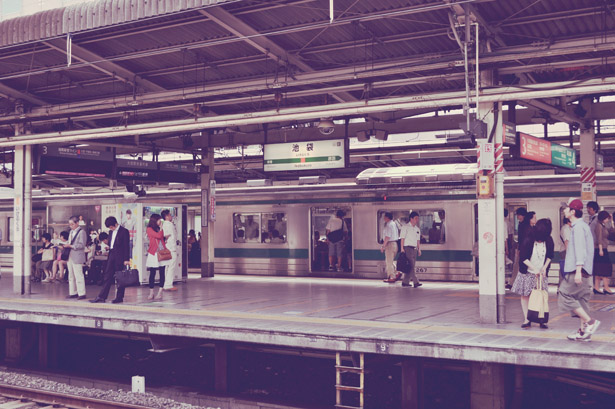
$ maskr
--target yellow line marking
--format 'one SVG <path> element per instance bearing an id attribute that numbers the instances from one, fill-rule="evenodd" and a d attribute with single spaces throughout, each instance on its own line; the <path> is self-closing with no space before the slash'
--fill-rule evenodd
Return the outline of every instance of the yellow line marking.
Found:
<path id="1" fill-rule="evenodd" d="M 215 304 L 210 307 L 209 306 L 205 307 L 209 310 L 213 309 L 229 307 L 230 306 L 234 306 L 262 302 L 273 301 L 272 299 L 266 298 L 268 299 L 263 298 L 261 299 L 253 299 L 235 302 L 227 303 L 221 303 Z"/>
<path id="2" fill-rule="evenodd" d="M 74 307 L 78 305 L 80 309 L 86 308 L 124 311 L 126 310 L 151 313 L 153 311 L 160 313 L 218 318 L 234 318 L 254 320 L 263 320 L 312 324 L 390 329 L 409 330 L 419 330 L 444 333 L 461 333 L 484 334 L 506 336 L 521 336 L 526 338 L 561 339 L 565 338 L 564 334 L 550 331 L 532 332 L 525 330 L 514 330 L 494 328 L 459 327 L 453 326 L 401 323 L 353 319 L 278 315 L 267 315 L 243 312 L 181 309 L 165 308 L 155 308 L 143 306 L 104 304 L 77 303 L 73 301 L 66 301 L 0 298 L 0 302 L 6 302 L 35 305 L 42 305 L 46 307 L 52 305 Z M 592 340 L 615 343 L 615 334 L 592 336 Z"/>

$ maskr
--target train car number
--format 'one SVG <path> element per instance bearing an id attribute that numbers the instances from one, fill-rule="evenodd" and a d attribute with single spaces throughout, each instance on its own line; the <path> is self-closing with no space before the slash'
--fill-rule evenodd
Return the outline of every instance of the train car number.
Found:
<path id="1" fill-rule="evenodd" d="M 427 273 L 428 268 L 424 267 L 416 267 L 415 269 L 415 273 Z"/>

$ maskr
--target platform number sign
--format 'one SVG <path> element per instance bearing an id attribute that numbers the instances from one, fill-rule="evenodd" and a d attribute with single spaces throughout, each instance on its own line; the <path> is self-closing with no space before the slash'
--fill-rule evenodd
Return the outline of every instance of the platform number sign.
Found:
<path id="1" fill-rule="evenodd" d="M 388 354 L 389 352 L 389 344 L 385 343 L 376 343 L 376 352 L 379 353 L 384 354 Z"/>

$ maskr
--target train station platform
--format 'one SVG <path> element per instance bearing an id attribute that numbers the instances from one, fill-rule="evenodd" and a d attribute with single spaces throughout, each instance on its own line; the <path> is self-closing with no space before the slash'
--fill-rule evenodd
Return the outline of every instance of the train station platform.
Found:
<path id="1" fill-rule="evenodd" d="M 556 287 L 550 286 L 551 318 L 547 331 L 534 326 L 530 329 L 521 329 L 521 310 L 518 296 L 509 293 L 506 298 L 508 324 L 484 325 L 478 322 L 478 284 L 426 282 L 418 288 L 386 284 L 380 281 L 347 279 L 232 276 L 220 275 L 210 279 L 192 277 L 184 284 L 179 284 L 177 292 L 165 292 L 163 301 L 147 301 L 147 287 L 128 288 L 124 304 L 93 304 L 86 301 L 67 300 L 68 284 L 32 284 L 32 295 L 20 296 L 12 294 L 12 276 L 5 274 L 0 281 L 0 320 L 50 324 L 160 336 L 164 335 L 298 348 L 452 359 L 459 360 L 615 372 L 615 296 L 596 296 L 590 301 L 594 316 L 603 323 L 590 342 L 567 341 L 566 336 L 578 327 L 578 320 L 557 311 Z M 87 286 L 88 299 L 94 298 L 101 287 Z"/>

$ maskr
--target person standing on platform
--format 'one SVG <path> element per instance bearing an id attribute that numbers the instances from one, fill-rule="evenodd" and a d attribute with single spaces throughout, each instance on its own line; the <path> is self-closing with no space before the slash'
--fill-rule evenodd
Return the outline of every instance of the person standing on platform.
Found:
<path id="1" fill-rule="evenodd" d="M 596 234 L 596 227 L 598 223 L 597 215 L 599 211 L 599 204 L 595 201 L 589 201 L 586 206 L 589 217 L 589 221 L 588 222 L 593 239 L 595 244 L 598 242 Z"/>
<path id="2" fill-rule="evenodd" d="M 409 222 L 402 227 L 400 235 L 401 239 L 401 252 L 404 252 L 409 262 L 409 272 L 403 276 L 402 287 L 410 287 L 410 279 L 412 279 L 415 288 L 422 286 L 417 277 L 415 271 L 416 257 L 421 255 L 420 244 L 421 233 L 418 225 L 419 219 L 419 215 L 416 211 L 412 211 L 409 216 Z"/>
<path id="3" fill-rule="evenodd" d="M 538 280 L 541 280 L 542 289 L 548 289 L 547 274 L 549 270 L 551 262 L 554 256 L 554 242 L 551 236 L 552 227 L 549 219 L 541 219 L 537 223 L 535 228 L 529 233 L 524 242 L 520 243 L 520 261 L 519 272 L 513 285 L 511 292 L 521 295 L 521 303 L 524 319 L 521 328 L 529 328 L 532 324 L 527 318 L 528 313 L 529 297 L 533 289 L 537 288 Z M 541 323 L 539 327 L 544 329 L 548 328 L 546 324 Z"/>
<path id="4" fill-rule="evenodd" d="M 594 231 L 596 238 L 594 254 L 594 294 L 606 295 L 614 295 L 615 291 L 610 288 L 609 284 L 612 274 L 613 269 L 608 250 L 608 231 L 606 224 L 610 218 L 609 212 L 603 210 L 598 213 L 596 218 L 597 222 Z M 601 280 L 603 285 L 603 291 L 600 291 L 600 284 Z"/>
<path id="5" fill-rule="evenodd" d="M 160 249 L 166 248 L 164 244 L 164 231 L 161 229 L 162 221 L 161 215 L 153 213 L 150 217 L 146 232 L 147 236 L 149 240 L 149 244 L 146 261 L 146 266 L 149 271 L 149 286 L 150 290 L 147 299 L 152 301 L 154 298 L 154 292 L 156 271 L 159 271 L 159 282 L 160 288 L 155 298 L 162 301 L 163 293 L 163 288 L 165 280 L 165 269 L 166 261 L 164 265 L 158 261 L 157 254 Z"/>
<path id="6" fill-rule="evenodd" d="M 161 212 L 161 216 L 163 220 L 162 228 L 167 249 L 170 250 L 172 257 L 166 270 L 165 275 L 165 280 L 163 290 L 168 291 L 177 291 L 177 288 L 173 286 L 173 282 L 178 264 L 177 238 L 175 226 L 173 222 L 173 217 L 170 210 L 166 209 Z"/>
<path id="7" fill-rule="evenodd" d="M 515 213 L 518 221 L 518 235 L 517 248 L 515 252 L 515 256 L 513 264 L 513 269 L 509 283 L 506 288 L 510 290 L 516 278 L 519 271 L 519 249 L 525 238 L 527 231 L 529 228 L 529 219 L 527 216 L 527 210 L 521 207 L 516 209 Z"/>
<path id="8" fill-rule="evenodd" d="M 119 271 L 130 265 L 130 250 L 129 246 L 130 240 L 130 234 L 127 229 L 119 225 L 116 218 L 112 216 L 106 218 L 105 225 L 110 231 L 109 253 L 103 279 L 103 286 L 97 297 L 89 302 L 94 303 L 104 303 L 108 297 L 110 289 L 115 281 L 115 272 Z M 125 289 L 124 287 L 118 287 L 116 296 L 112 303 L 121 303 L 123 300 Z"/>
<path id="9" fill-rule="evenodd" d="M 394 259 L 398 251 L 397 239 L 399 241 L 399 235 L 397 227 L 393 220 L 393 216 L 391 212 L 386 212 L 384 215 L 384 220 L 385 222 L 383 235 L 384 237 L 383 245 L 381 247 L 381 252 L 385 253 L 385 258 L 387 278 L 388 279 L 382 280 L 387 283 L 395 283 L 400 277 L 401 273 L 397 273 Z"/>
<path id="10" fill-rule="evenodd" d="M 568 335 L 568 339 L 573 340 L 589 341 L 600 325 L 600 321 L 589 317 L 589 302 L 592 286 L 591 277 L 593 273 L 593 261 L 594 247 L 593 238 L 589 226 L 581 219 L 583 215 L 583 203 L 578 199 L 572 199 L 564 211 L 564 215 L 572 222 L 571 238 L 566 254 L 563 276 L 558 293 L 558 305 L 561 312 L 573 311 L 580 319 L 581 324 L 579 329 L 575 333 Z"/>
<path id="11" fill-rule="evenodd" d="M 63 246 L 70 249 L 67 264 L 69 274 L 68 278 L 69 282 L 69 294 L 66 298 L 76 298 L 81 300 L 86 298 L 85 280 L 83 270 L 83 265 L 86 260 L 85 249 L 87 241 L 87 235 L 84 228 L 79 225 L 79 220 L 76 216 L 72 216 L 69 220 L 69 226 L 71 230 L 69 236 L 69 242 Z"/>

